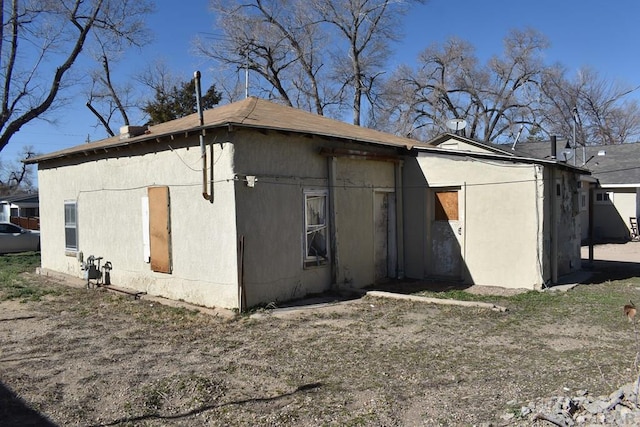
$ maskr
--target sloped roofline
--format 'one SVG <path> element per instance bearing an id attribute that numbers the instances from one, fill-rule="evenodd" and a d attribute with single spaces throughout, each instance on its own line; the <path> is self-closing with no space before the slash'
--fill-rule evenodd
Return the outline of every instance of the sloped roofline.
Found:
<path id="1" fill-rule="evenodd" d="M 124 148 L 141 143 L 157 141 L 167 138 L 174 138 L 179 135 L 185 137 L 216 128 L 250 128 L 288 132 L 402 148 L 410 150 L 415 146 L 420 146 L 437 151 L 441 149 L 427 145 L 419 141 L 401 137 L 364 127 L 357 126 L 340 121 L 254 97 L 250 97 L 243 100 L 203 111 L 204 125 L 200 126 L 199 117 L 197 113 L 181 118 L 149 127 L 144 134 L 123 139 L 120 135 L 93 142 L 80 145 L 27 159 L 23 162 L 30 164 L 44 162 L 50 160 L 78 156 Z"/>
<path id="2" fill-rule="evenodd" d="M 36 193 L 31 193 L 17 194 L 9 196 L 0 196 L 0 203 L 9 203 L 32 202 L 38 202 L 39 195 L 37 191 Z"/>
<path id="3" fill-rule="evenodd" d="M 516 150 L 505 150 L 493 144 L 483 142 L 451 133 L 444 133 L 426 143 L 434 148 L 442 143 L 452 139 L 491 151 L 491 153 L 486 153 L 456 150 L 442 150 L 446 153 L 456 156 L 465 156 L 492 159 L 509 160 L 516 162 L 535 164 L 552 165 L 579 173 L 585 175 L 591 175 L 591 171 L 587 169 L 565 163 L 560 161 L 527 156 L 524 156 Z M 420 147 L 415 147 L 420 151 Z"/>
<path id="4" fill-rule="evenodd" d="M 480 148 L 487 149 L 496 153 L 502 154 L 510 156 L 516 156 L 516 152 L 515 154 L 514 151 L 502 149 L 498 145 L 479 141 L 452 133 L 444 133 L 431 140 L 426 143 L 433 146 L 437 146 L 446 141 L 453 138 L 466 143 Z"/>

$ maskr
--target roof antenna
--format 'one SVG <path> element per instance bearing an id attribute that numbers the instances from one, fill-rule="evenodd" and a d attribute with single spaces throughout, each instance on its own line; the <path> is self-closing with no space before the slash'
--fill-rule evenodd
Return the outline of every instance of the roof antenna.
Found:
<path id="1" fill-rule="evenodd" d="M 520 128 L 517 134 L 513 144 L 511 148 L 513 150 L 515 150 L 516 145 L 518 141 L 524 127 L 524 124 L 521 124 Z"/>

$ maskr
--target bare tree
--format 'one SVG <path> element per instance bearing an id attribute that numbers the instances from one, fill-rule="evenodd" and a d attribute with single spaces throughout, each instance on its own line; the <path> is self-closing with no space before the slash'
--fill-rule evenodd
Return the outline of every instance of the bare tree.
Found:
<path id="1" fill-rule="evenodd" d="M 92 36 L 122 44 L 136 44 L 147 36 L 142 19 L 151 9 L 151 2 L 144 0 L 66 0 L 34 2 L 19 0 L 0 0 L 2 19 L 0 51 L 2 91 L 0 97 L 0 152 L 7 145 L 12 136 L 26 124 L 42 116 L 62 102 L 60 91 L 71 83 L 69 73 L 84 48 L 93 41 Z"/>
<path id="2" fill-rule="evenodd" d="M 479 65 L 473 46 L 467 42 L 454 38 L 441 45 L 434 44 L 423 51 L 418 58 L 419 66 L 415 71 L 405 66 L 398 69 L 386 83 L 385 100 L 385 113 L 375 125 L 397 133 L 419 137 L 431 137 L 449 130 L 446 126 L 447 119 L 464 119 L 469 124 L 463 132 L 469 137 L 494 142 L 500 142 L 512 137 L 515 129 L 522 125 L 536 126 L 539 107 L 539 88 L 541 76 L 545 68 L 539 55 L 547 46 L 547 41 L 541 34 L 531 29 L 521 31 L 512 31 L 505 39 L 505 47 L 502 57 L 492 57 L 486 65 Z"/>
<path id="3" fill-rule="evenodd" d="M 114 136 L 113 125 L 114 116 L 118 116 L 120 119 L 118 123 L 122 125 L 130 125 L 129 112 L 133 109 L 138 108 L 131 99 L 134 91 L 131 84 L 118 85 L 113 81 L 112 74 L 112 63 L 116 62 L 120 59 L 121 53 L 118 49 L 113 47 L 109 41 L 104 41 L 97 37 L 96 40 L 98 47 L 97 52 L 93 55 L 96 61 L 100 63 L 100 67 L 92 71 L 91 76 L 92 84 L 88 92 L 86 106 L 96 117 L 99 123 L 105 130 L 109 136 Z"/>
<path id="4" fill-rule="evenodd" d="M 33 191 L 33 167 L 26 165 L 22 160 L 34 157 L 36 153 L 31 146 L 25 146 L 22 150 L 15 162 L 7 163 L 0 162 L 0 195 L 11 195 L 16 193 Z"/>
<path id="5" fill-rule="evenodd" d="M 217 23 L 223 35 L 214 36 L 215 44 L 205 38 L 198 43 L 200 52 L 237 74 L 244 69 L 250 70 L 259 77 L 257 81 L 252 80 L 252 93 L 257 88 L 260 93 L 289 105 L 309 110 L 322 115 L 337 115 L 346 108 L 352 113 L 354 123 L 360 125 L 364 99 L 374 102 L 379 77 L 390 50 L 390 43 L 399 37 L 397 20 L 405 11 L 410 2 L 422 2 L 422 0 L 314 0 L 307 2 L 288 0 L 212 0 L 211 5 L 217 16 Z M 218 86 L 224 89 L 225 85 L 219 82 Z M 345 102 L 351 94 L 351 102 Z"/>
<path id="6" fill-rule="evenodd" d="M 405 14 L 409 1 L 395 0 L 312 0 L 315 9 L 323 21 L 329 25 L 328 35 L 332 33 L 331 28 L 336 28 L 343 40 L 338 39 L 337 48 L 332 51 L 333 78 L 340 88 L 340 93 L 351 92 L 351 110 L 353 117 L 353 124 L 360 125 L 363 107 L 363 97 L 369 100 L 371 105 L 375 105 L 376 89 L 386 61 L 390 54 L 390 43 L 399 39 L 399 18 Z"/>
<path id="7" fill-rule="evenodd" d="M 620 144 L 640 136 L 640 108 L 636 100 L 629 99 L 625 97 L 638 88 L 631 88 L 602 78 L 594 69 L 582 68 L 573 79 L 567 77 L 565 68 L 557 66 L 545 73 L 542 88 L 544 99 L 544 125 L 550 133 L 572 138 L 575 129 L 576 144 Z"/>
<path id="8" fill-rule="evenodd" d="M 305 108 L 320 114 L 324 113 L 325 106 L 332 102 L 330 93 L 322 90 L 318 82 L 322 66 L 321 58 L 318 53 L 323 44 L 317 33 L 318 26 L 306 2 L 283 0 L 211 0 L 211 8 L 216 12 L 218 25 L 224 33 L 212 44 L 208 38 L 199 40 L 197 44 L 199 51 L 234 73 L 246 69 L 257 75 L 258 79 L 252 81 L 252 92 L 257 91 L 268 98 L 277 99 L 290 106 Z"/>

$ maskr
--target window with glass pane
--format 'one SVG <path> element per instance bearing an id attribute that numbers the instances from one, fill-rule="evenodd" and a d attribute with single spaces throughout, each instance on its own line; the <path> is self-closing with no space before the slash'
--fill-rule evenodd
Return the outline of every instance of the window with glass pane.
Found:
<path id="1" fill-rule="evenodd" d="M 78 249 L 77 238 L 77 210 L 76 201 L 70 202 L 65 202 L 65 215 L 64 213 L 65 221 L 65 250 L 75 251 Z"/>
<path id="2" fill-rule="evenodd" d="M 327 212 L 327 196 L 326 192 L 307 192 L 305 195 L 305 230 L 306 234 L 305 241 L 305 265 L 318 265 L 325 264 L 328 257 L 328 235 Z"/>

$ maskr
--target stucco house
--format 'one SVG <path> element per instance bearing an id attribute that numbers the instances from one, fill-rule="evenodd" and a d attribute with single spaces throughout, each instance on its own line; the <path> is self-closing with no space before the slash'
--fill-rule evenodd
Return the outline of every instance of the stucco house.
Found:
<path id="1" fill-rule="evenodd" d="M 559 158 L 566 156 L 566 163 L 588 169 L 592 176 L 583 178 L 580 194 L 581 223 L 587 224 L 589 220 L 589 190 L 591 182 L 595 183 L 592 203 L 593 219 L 592 233 L 594 241 L 605 242 L 628 241 L 631 236 L 630 218 L 640 217 L 640 169 L 637 164 L 640 157 L 640 143 L 629 143 L 614 145 L 606 145 L 578 146 L 575 150 L 565 141 L 556 141 L 556 150 Z M 517 145 L 518 152 L 541 158 L 550 158 L 550 142 L 525 142 Z M 582 234 L 583 242 L 588 239 L 589 227 L 583 227 Z"/>
<path id="2" fill-rule="evenodd" d="M 112 263 L 111 283 L 133 290 L 201 305 L 243 309 L 262 303 L 290 300 L 340 287 L 360 288 L 394 279 L 437 277 L 460 282 L 534 289 L 554 282 L 561 275 L 579 268 L 579 222 L 576 217 L 574 190 L 582 170 L 562 163 L 479 151 L 452 150 L 356 126 L 256 98 L 247 99 L 203 112 L 202 122 L 197 114 L 147 128 L 125 127 L 118 136 L 29 159 L 28 163 L 37 163 L 41 206 L 42 270 L 83 277 L 82 261 L 92 254 Z"/>

